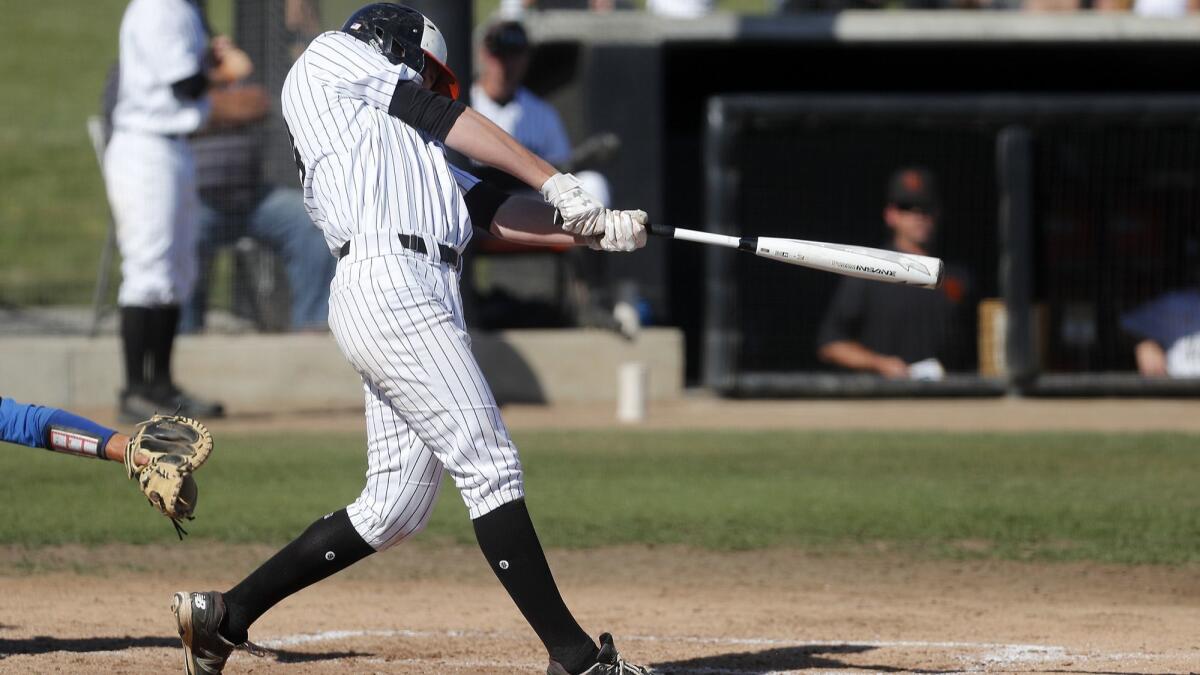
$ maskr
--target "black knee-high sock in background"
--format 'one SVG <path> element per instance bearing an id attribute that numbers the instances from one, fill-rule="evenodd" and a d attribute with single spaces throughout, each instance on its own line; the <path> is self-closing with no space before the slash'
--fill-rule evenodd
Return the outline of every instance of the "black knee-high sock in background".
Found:
<path id="1" fill-rule="evenodd" d="M 146 307 L 124 306 L 120 308 L 120 328 L 126 377 L 126 390 L 135 393 L 142 393 L 146 386 L 145 367 L 149 336 L 148 318 L 152 310 Z"/>
<path id="2" fill-rule="evenodd" d="M 166 393 L 172 387 L 171 370 L 171 362 L 174 342 L 177 334 L 180 312 L 178 305 L 170 305 L 155 308 L 150 311 L 148 321 L 150 368 L 147 379 L 151 387 L 159 392 Z"/>
<path id="3" fill-rule="evenodd" d="M 314 522 L 300 535 L 223 596 L 226 606 L 226 615 L 220 626 L 220 633 L 233 644 L 246 642 L 248 629 L 255 620 L 277 603 L 308 586 L 336 573 L 373 553 L 374 549 L 364 541 L 353 527 L 346 511 L 342 509 Z"/>
<path id="4" fill-rule="evenodd" d="M 598 649 L 592 640 L 577 623 L 562 599 L 533 526 L 524 499 L 508 503 L 472 521 L 477 539 L 487 561 L 532 628 L 543 642 L 552 658 L 572 673 L 579 673 L 594 664 Z"/>

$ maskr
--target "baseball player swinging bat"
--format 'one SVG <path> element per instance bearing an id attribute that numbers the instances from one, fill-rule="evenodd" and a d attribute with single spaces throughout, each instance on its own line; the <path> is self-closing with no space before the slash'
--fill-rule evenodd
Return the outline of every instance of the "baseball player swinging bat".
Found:
<path id="1" fill-rule="evenodd" d="M 901 253 L 889 250 L 793 239 L 769 237 L 737 237 L 681 228 L 659 224 L 647 224 L 647 230 L 652 235 L 736 249 L 774 260 L 848 276 L 892 283 L 912 285 L 933 289 L 938 287 L 942 280 L 944 266 L 942 260 L 933 257 Z"/>

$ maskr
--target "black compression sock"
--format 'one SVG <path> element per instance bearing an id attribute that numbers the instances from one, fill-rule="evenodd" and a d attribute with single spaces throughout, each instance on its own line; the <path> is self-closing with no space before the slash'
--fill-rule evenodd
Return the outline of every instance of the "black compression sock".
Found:
<path id="1" fill-rule="evenodd" d="M 523 499 L 508 503 L 473 521 L 477 539 L 487 561 L 530 625 L 545 645 L 551 658 L 561 664 L 571 673 L 579 673 L 595 663 L 599 648 L 578 624 L 563 601 L 552 575 Z"/>
<path id="2" fill-rule="evenodd" d="M 373 553 L 374 549 L 364 541 L 353 527 L 346 511 L 342 509 L 315 522 L 300 535 L 223 596 L 226 606 L 226 614 L 219 628 L 219 633 L 235 645 L 245 642 L 250 625 L 275 604 L 306 587 L 338 572 Z"/>
<path id="3" fill-rule="evenodd" d="M 146 387 L 145 368 L 146 357 L 148 350 L 149 316 L 152 310 L 145 307 L 124 306 L 120 308 L 120 325 L 126 377 L 126 387 L 129 392 L 141 393 Z"/>
<path id="4" fill-rule="evenodd" d="M 180 311 L 178 305 L 173 305 L 155 308 L 149 311 L 148 328 L 148 348 L 150 356 L 150 370 L 148 377 L 151 387 L 157 391 L 167 391 L 171 389 L 171 364 L 173 347 L 177 333 Z"/>

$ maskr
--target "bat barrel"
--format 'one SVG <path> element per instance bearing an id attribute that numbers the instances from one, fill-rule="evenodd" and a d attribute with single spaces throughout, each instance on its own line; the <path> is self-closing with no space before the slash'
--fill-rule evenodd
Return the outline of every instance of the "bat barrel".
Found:
<path id="1" fill-rule="evenodd" d="M 736 237 L 648 222 L 646 231 L 657 236 L 742 250 L 765 258 L 848 276 L 890 283 L 904 284 L 928 288 L 937 288 L 943 283 L 944 265 L 940 259 L 888 250 L 811 241 L 768 237 Z"/>
<path id="2" fill-rule="evenodd" d="M 937 288 L 941 283 L 944 272 L 943 262 L 938 258 L 897 252 L 889 250 L 802 240 L 760 237 L 756 254 L 762 257 L 839 274 L 878 281 L 911 285 L 927 288 Z"/>

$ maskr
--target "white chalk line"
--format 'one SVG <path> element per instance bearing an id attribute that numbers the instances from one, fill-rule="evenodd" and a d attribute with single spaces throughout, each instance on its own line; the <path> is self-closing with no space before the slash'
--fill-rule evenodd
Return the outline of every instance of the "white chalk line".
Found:
<path id="1" fill-rule="evenodd" d="M 1073 652 L 1062 646 L 1033 644 L 957 641 L 880 640 L 814 640 L 753 637 L 659 636 L 634 634 L 620 637 L 623 642 L 635 642 L 775 647 L 794 646 L 817 647 L 868 647 L 880 649 L 915 649 L 966 650 L 983 653 L 972 656 L 964 654 L 957 658 L 969 672 L 996 666 L 1045 663 L 1067 659 L 1090 661 L 1145 660 L 1168 654 L 1131 653 Z M 457 630 L 434 631 L 430 630 L 389 629 L 385 630 L 339 630 L 287 635 L 261 641 L 262 646 L 275 649 L 308 644 L 358 638 L 460 639 L 483 638 L 521 638 L 523 634 L 499 631 Z M 435 661 L 447 667 L 464 668 L 500 667 L 507 668 L 542 667 L 539 663 L 508 663 L 445 659 L 410 658 L 378 660 L 379 662 L 421 665 Z M 671 672 L 695 675 L 775 675 L 793 671 L 752 671 L 714 667 L 675 668 Z M 821 672 L 806 668 L 805 673 Z M 847 672 L 839 669 L 822 672 Z"/>
<path id="2" fill-rule="evenodd" d="M 545 662 L 511 662 L 468 660 L 411 658 L 396 659 L 369 658 L 359 660 L 363 663 L 377 665 L 399 665 L 428 666 L 433 661 L 441 666 L 459 669 L 499 668 L 534 672 L 538 672 L 545 667 Z M 845 673 L 854 673 L 858 675 L 865 675 L 864 671 L 859 668 L 828 670 L 817 670 L 806 668 L 801 671 L 763 671 L 760 667 L 750 671 L 715 667 L 694 667 L 682 669 L 672 668 L 672 674 L 683 673 L 690 675 L 786 675 L 793 673 L 802 672 L 806 675 L 835 675 Z"/>
<path id="3" fill-rule="evenodd" d="M 860 646 L 883 648 L 978 649 L 1017 649 L 1031 652 L 1039 650 L 1054 650 L 1065 653 L 1065 648 L 1045 645 L 955 641 L 929 641 L 827 640 L 812 640 L 757 637 L 743 638 L 691 636 L 634 635 L 620 635 L 621 641 L 657 642 L 738 646 L 806 646 L 829 647 Z M 441 631 L 398 629 L 380 630 L 338 630 L 296 634 L 259 641 L 262 646 L 274 648 L 360 637 L 399 637 L 419 639 L 448 638 L 454 639 L 471 638 L 509 638 L 520 637 L 524 634 L 503 631 L 451 630 Z"/>
<path id="4" fill-rule="evenodd" d="M 963 669 L 956 673 L 976 673 L 1003 666 L 1045 664 L 1061 660 L 1122 662 L 1173 656 L 1168 653 L 1133 653 L 1073 652 L 1064 647 L 1051 645 L 958 641 L 880 640 L 814 640 L 755 637 L 738 638 L 734 637 L 626 635 L 619 638 L 624 642 L 691 644 L 726 646 L 795 647 L 866 647 L 897 650 L 914 649 L 965 650 L 983 652 L 976 655 L 963 654 L 956 657 Z M 372 630 L 334 630 L 286 635 L 257 641 L 263 648 L 276 649 L 359 638 L 457 639 L 520 639 L 528 636 L 512 631 L 382 629 Z M 374 664 L 425 666 L 432 664 L 461 670 L 493 668 L 537 671 L 545 667 L 544 661 L 518 661 L 463 659 L 436 657 L 387 658 L 365 656 L 335 658 Z M 749 670 L 708 666 L 672 666 L 670 672 L 675 675 L 784 675 L 801 672 L 807 675 L 850 673 L 862 674 L 864 670 L 851 666 L 846 669 L 763 670 L 759 667 Z M 116 657 L 127 656 L 127 652 L 107 650 L 90 654 Z"/>

